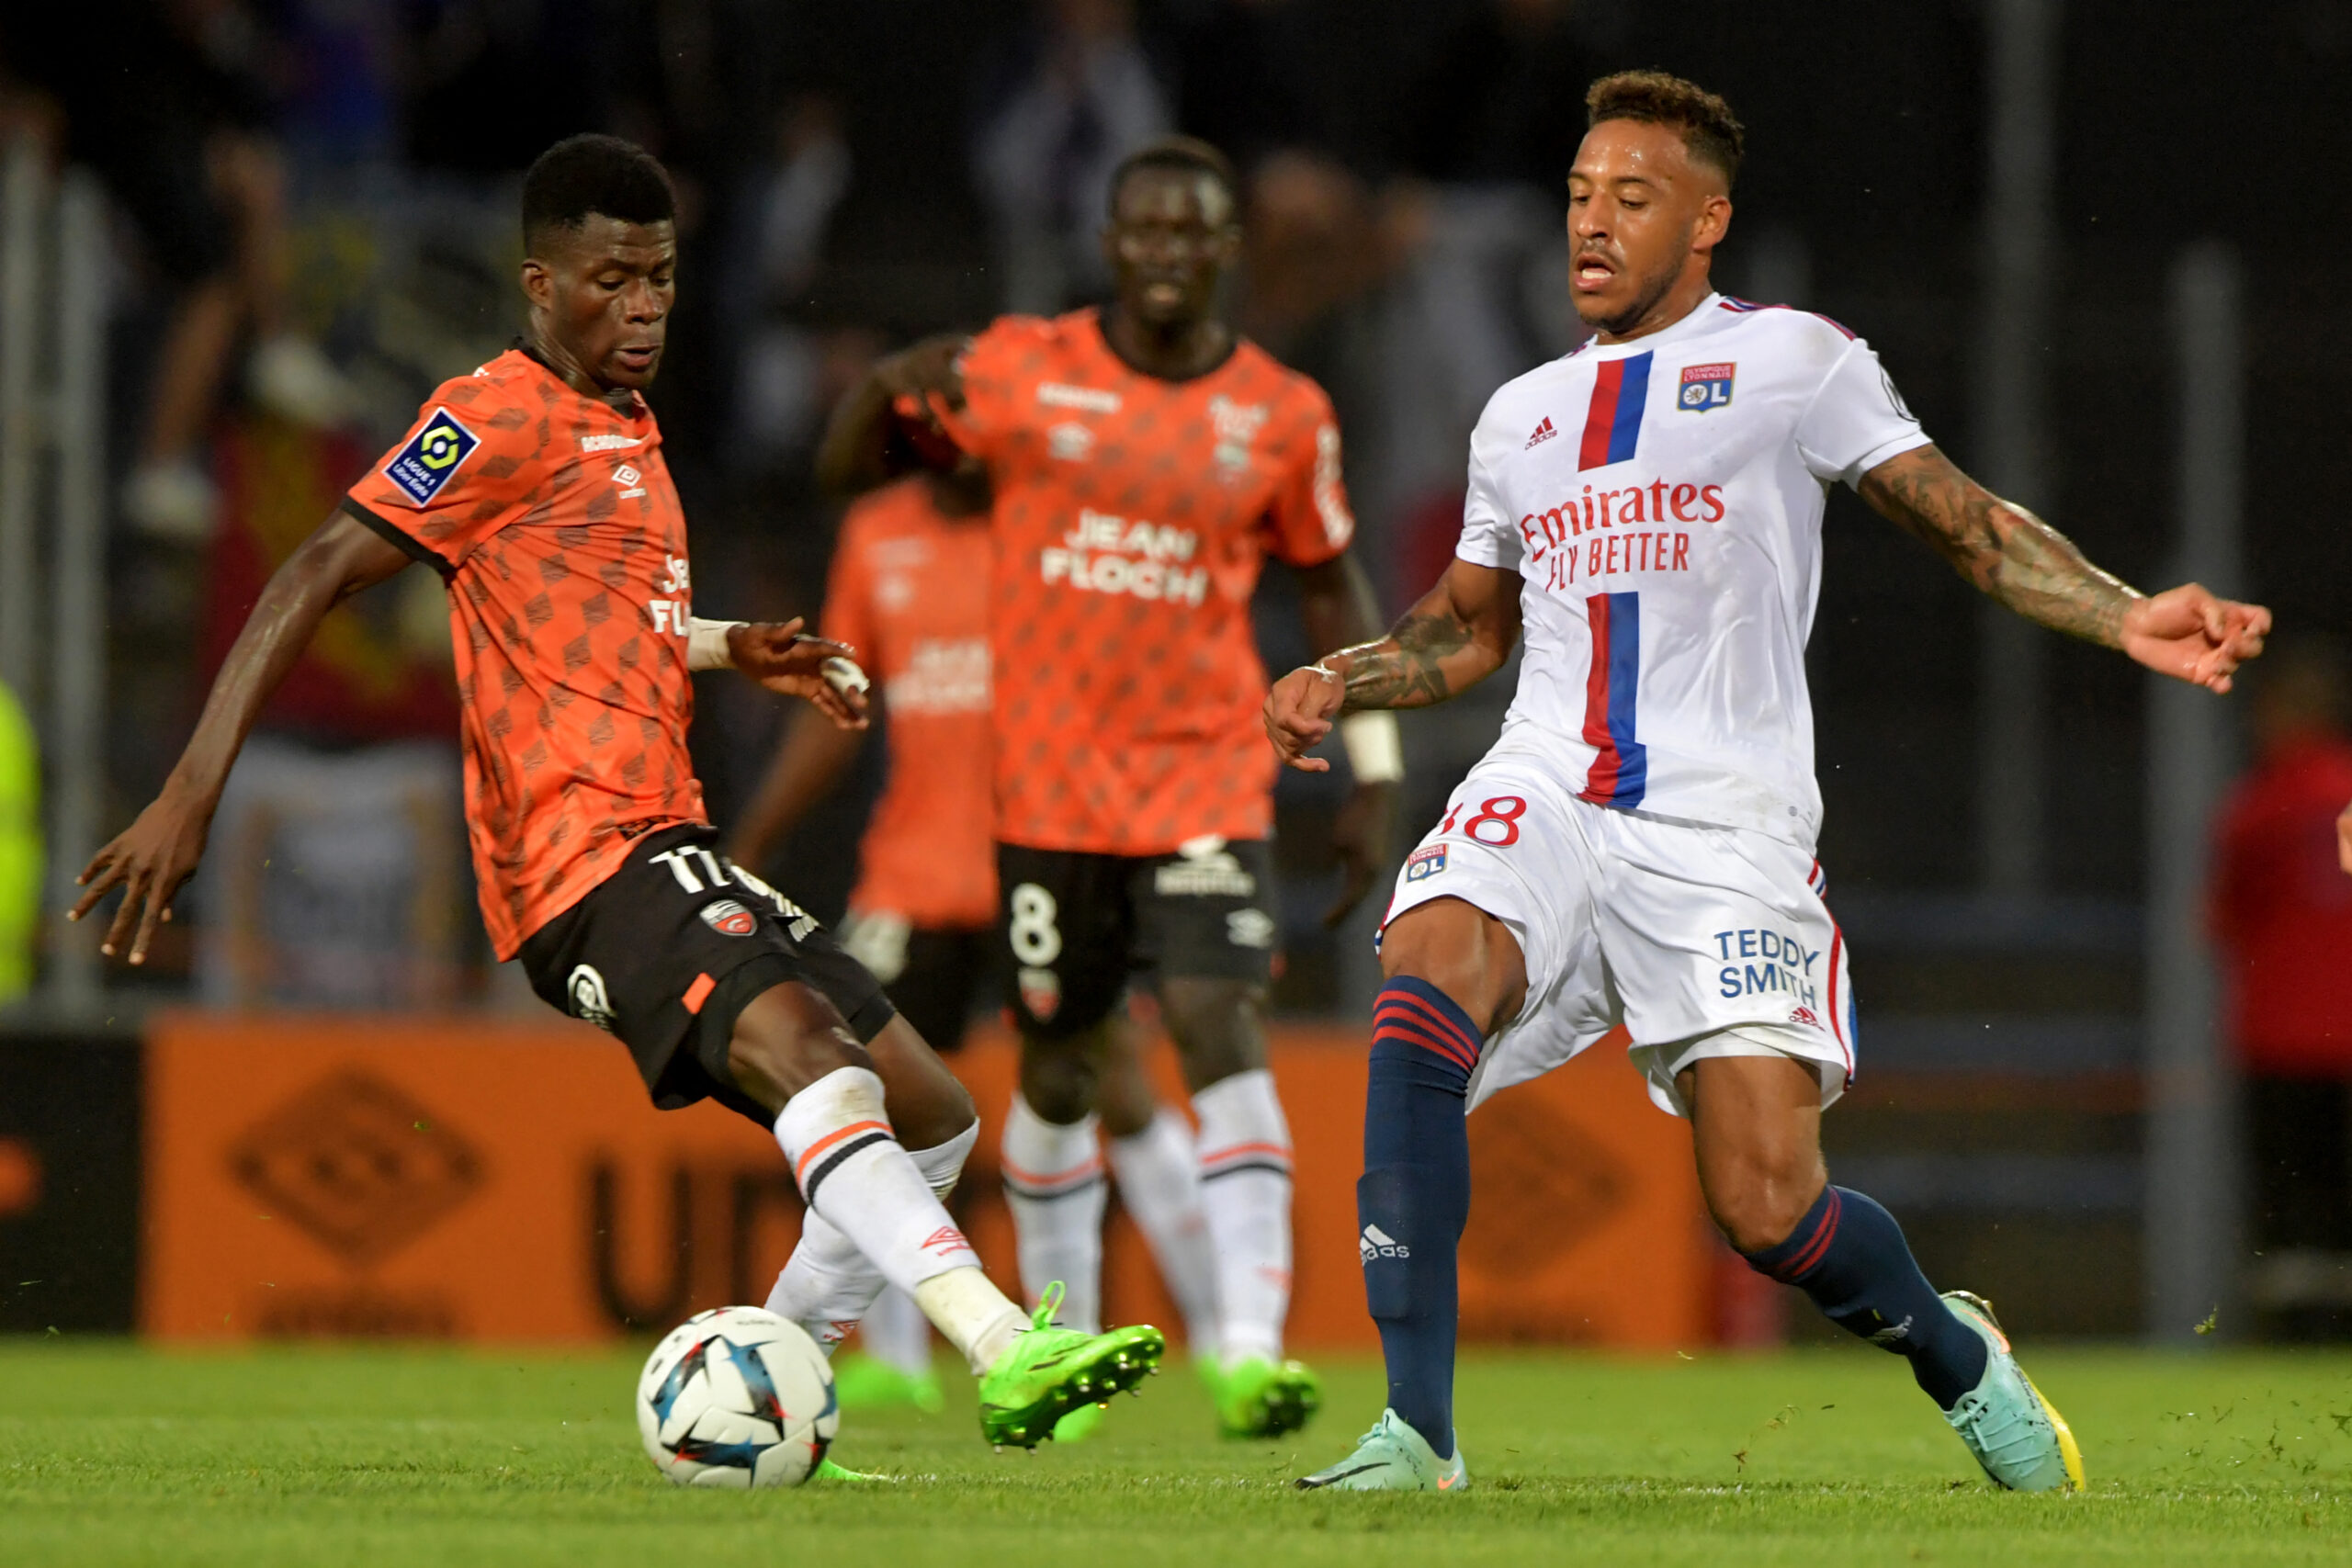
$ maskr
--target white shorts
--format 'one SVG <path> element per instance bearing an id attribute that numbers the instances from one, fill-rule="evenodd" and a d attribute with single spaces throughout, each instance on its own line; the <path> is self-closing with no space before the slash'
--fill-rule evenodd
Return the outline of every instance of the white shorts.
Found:
<path id="1" fill-rule="evenodd" d="M 1623 1022 L 1633 1037 L 1631 1055 L 1660 1108 L 1685 1116 L 1674 1074 L 1705 1055 L 1787 1055 L 1814 1068 L 1825 1107 L 1841 1094 L 1854 1074 L 1854 1002 L 1844 939 L 1825 903 L 1818 863 L 1800 846 L 1749 830 L 1698 824 L 1596 806 L 1577 798 L 1538 757 L 1506 751 L 1484 758 L 1454 791 L 1444 818 L 1406 861 L 1383 926 L 1419 904 L 1454 897 L 1503 921 L 1521 943 L 1529 985 L 1523 1010 L 1487 1043 L 1468 1104 L 1561 1066 Z"/>

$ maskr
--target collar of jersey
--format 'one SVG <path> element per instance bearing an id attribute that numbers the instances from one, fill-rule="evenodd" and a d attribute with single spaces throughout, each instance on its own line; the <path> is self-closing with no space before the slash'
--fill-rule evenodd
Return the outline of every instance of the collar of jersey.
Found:
<path id="1" fill-rule="evenodd" d="M 1172 385 L 1182 385 L 1201 380 L 1216 374 L 1233 363 L 1242 345 L 1243 335 L 1228 324 L 1228 351 L 1214 364 L 1189 376 L 1170 377 L 1144 369 L 1125 359 L 1110 338 L 1098 308 L 1089 307 L 1084 312 L 1103 350 L 1112 361 L 1129 374 L 1143 378 L 1161 381 Z"/>
<path id="2" fill-rule="evenodd" d="M 1690 338 L 1716 323 L 1724 297 L 1718 291 L 1711 291 L 1684 317 L 1658 331 L 1625 342 L 1605 344 L 1590 337 L 1575 351 L 1577 356 L 1589 355 L 1595 359 L 1641 355 L 1657 346 Z"/>
<path id="3" fill-rule="evenodd" d="M 628 406 L 615 405 L 609 399 L 591 397 L 581 393 L 567 381 L 524 336 L 518 333 L 511 340 L 510 350 L 520 354 L 563 388 L 567 393 L 596 404 L 623 418 L 635 418 L 646 412 L 648 406 L 639 392 L 630 389 Z"/>

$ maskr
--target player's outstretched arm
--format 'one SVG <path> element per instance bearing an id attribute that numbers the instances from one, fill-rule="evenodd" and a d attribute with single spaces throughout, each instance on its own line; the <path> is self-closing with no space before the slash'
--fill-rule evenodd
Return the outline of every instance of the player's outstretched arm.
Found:
<path id="1" fill-rule="evenodd" d="M 2145 596 L 2092 565 L 2069 539 L 2025 508 L 2002 500 L 1968 477 L 1934 446 L 1900 454 L 1866 472 L 1858 488 L 1870 505 L 1929 545 L 1978 589 L 2029 620 L 2120 651 L 2154 671 L 2221 693 L 2229 692 L 2237 665 L 2259 654 L 2272 620 L 2266 608 L 2220 599 L 2196 583 Z"/>
<path id="2" fill-rule="evenodd" d="M 412 558 L 340 510 L 308 538 L 270 579 L 216 677 L 195 733 L 158 796 L 124 832 L 100 850 L 76 881 L 85 889 L 68 917 L 79 921 L 113 888 L 122 886 L 126 894 L 101 945 L 110 957 L 128 948 L 128 962 L 141 964 L 157 925 L 169 919 L 173 898 L 197 866 L 231 768 L 259 712 L 296 663 L 324 615 L 340 602 L 412 565 Z"/>
<path id="3" fill-rule="evenodd" d="M 1446 700 L 1489 675 L 1508 660 L 1521 632 L 1520 577 L 1514 572 L 1455 558 L 1437 585 L 1399 620 L 1386 637 L 1336 652 L 1274 682 L 1262 712 L 1270 739 L 1284 764 L 1306 772 L 1328 772 L 1329 761 L 1306 753 L 1329 735 L 1338 717 L 1347 712 L 1425 706 Z"/>
<path id="4" fill-rule="evenodd" d="M 888 458 L 894 400 L 905 395 L 923 404 L 936 393 L 951 410 L 963 406 L 963 389 L 956 363 L 969 339 L 953 333 L 931 337 L 876 362 L 864 378 L 835 408 L 815 458 L 815 471 L 820 487 L 831 493 L 849 495 L 874 488 L 894 477 Z"/>
<path id="5" fill-rule="evenodd" d="M 1342 872 L 1341 891 L 1322 917 L 1326 928 L 1336 928 L 1364 897 L 1388 863 L 1402 759 L 1393 716 L 1366 714 L 1344 733 L 1356 785 L 1332 822 L 1331 843 Z M 1369 580 L 1351 552 L 1345 551 L 1331 559 L 1298 571 L 1302 615 L 1310 647 L 1320 657 L 1347 647 L 1363 645 L 1379 633 L 1377 603 Z"/>

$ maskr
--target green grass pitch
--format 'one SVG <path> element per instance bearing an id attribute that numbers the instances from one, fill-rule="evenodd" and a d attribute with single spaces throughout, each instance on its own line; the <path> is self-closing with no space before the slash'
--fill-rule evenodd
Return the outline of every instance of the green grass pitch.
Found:
<path id="1" fill-rule="evenodd" d="M 1894 1359 L 1860 1348 L 1657 1361 L 1544 1353 L 1472 1355 L 1462 1371 L 1462 1421 L 1476 1491 L 1457 1497 L 1299 1496 L 1287 1482 L 1341 1453 L 1380 1403 L 1377 1368 L 1362 1362 L 1328 1366 L 1332 1404 L 1302 1442 L 1231 1445 L 1213 1438 L 1206 1397 L 1177 1369 L 1119 1403 L 1097 1440 L 1064 1450 L 992 1453 L 978 1440 L 967 1390 L 944 1416 L 852 1416 L 834 1451 L 844 1463 L 905 1476 L 888 1489 L 826 1487 L 752 1495 L 672 1489 L 642 1457 L 628 1404 L 637 1359 L 343 1348 L 187 1356 L 55 1339 L 0 1345 L 0 1564 L 556 1564 L 562 1568 L 929 1564 L 1136 1568 L 1151 1563 L 2256 1563 L 2352 1562 L 2352 1356 L 2230 1353 L 2180 1356 L 2027 1348 L 2029 1365 L 2082 1436 L 2092 1484 L 2081 1498 L 1994 1494 Z"/>

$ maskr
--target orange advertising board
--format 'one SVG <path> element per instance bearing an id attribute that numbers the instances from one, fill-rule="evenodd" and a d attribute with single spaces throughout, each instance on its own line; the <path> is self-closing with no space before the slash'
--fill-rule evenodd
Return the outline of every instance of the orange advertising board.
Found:
<path id="1" fill-rule="evenodd" d="M 799 1203 L 772 1137 L 714 1104 L 665 1114 L 650 1109 L 625 1053 L 584 1024 L 458 1020 L 183 1016 L 153 1026 L 147 1055 L 141 1325 L 150 1335 L 182 1342 L 300 1336 L 388 1336 L 582 1343 L 664 1327 L 707 1305 L 763 1300 L 799 1231 Z M 1713 1246 L 1704 1236 L 1683 1124 L 1655 1111 L 1620 1052 L 1603 1047 L 1564 1071 L 1499 1096 L 1472 1117 L 1475 1207 L 1462 1251 L 1464 1337 L 1668 1348 L 1709 1335 Z M 1374 1348 L 1356 1256 L 1354 1184 L 1360 1170 L 1365 1045 L 1356 1031 L 1277 1030 L 1272 1061 L 1295 1141 L 1295 1275 L 1291 1338 L 1301 1349 Z M 983 1134 L 954 1207 L 999 1281 L 1015 1280 L 1012 1225 L 999 1185 L 995 1136 L 1014 1080 L 1014 1049 L 1002 1036 L 981 1039 L 952 1059 L 983 1111 Z M 1139 1235 L 1114 1204 L 1106 1243 L 1105 1305 L 1113 1320 L 1178 1324 Z"/>

